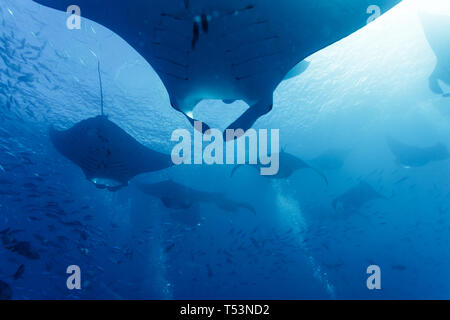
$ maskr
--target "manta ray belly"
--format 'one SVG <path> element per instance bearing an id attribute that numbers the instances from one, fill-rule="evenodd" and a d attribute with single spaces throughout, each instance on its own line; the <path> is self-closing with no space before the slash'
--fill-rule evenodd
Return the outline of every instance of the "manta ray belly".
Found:
<path id="1" fill-rule="evenodd" d="M 154 51 L 151 63 L 168 89 L 173 105 L 184 111 L 190 111 L 201 99 L 243 100 L 249 103 L 253 103 L 259 99 L 263 92 L 272 92 L 287 70 L 280 69 L 274 60 L 282 58 L 280 49 L 282 45 L 280 38 L 272 27 L 265 11 L 255 6 L 242 2 L 237 6 L 229 5 L 211 9 L 187 10 L 176 13 L 164 13 L 159 19 L 157 30 L 153 34 L 152 44 Z M 272 73 L 280 74 L 273 77 Z"/>
<path id="2" fill-rule="evenodd" d="M 81 6 L 83 16 L 103 25 L 119 35 L 147 60 L 156 71 L 167 88 L 173 106 L 180 110 L 190 110 L 202 99 L 241 100 L 253 106 L 264 100 L 261 109 L 271 105 L 271 98 L 274 90 L 288 72 L 298 63 L 312 54 L 344 38 L 367 24 L 367 8 L 371 5 L 378 5 L 383 13 L 398 4 L 401 0 L 278 0 L 260 0 L 256 1 L 244 0 L 130 0 L 129 4 L 119 0 L 109 0 L 106 8 L 101 0 L 77 0 L 77 5 Z M 33 0 L 65 12 L 70 4 L 70 0 Z M 249 125 L 262 114 L 251 115 Z"/>

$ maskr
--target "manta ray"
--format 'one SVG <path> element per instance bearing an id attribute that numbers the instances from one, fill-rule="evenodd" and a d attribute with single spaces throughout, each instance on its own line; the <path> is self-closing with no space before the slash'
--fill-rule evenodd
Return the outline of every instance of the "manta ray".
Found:
<path id="1" fill-rule="evenodd" d="M 137 175 L 142 173 L 162 170 L 173 165 L 170 156 L 150 149 L 144 146 L 105 116 L 101 115 L 81 121 L 71 128 L 64 131 L 55 130 L 52 126 L 50 130 L 50 138 L 57 151 L 80 167 L 88 180 L 92 182 L 99 188 L 105 188 L 111 191 L 115 191 L 128 185 L 128 181 Z"/>
<path id="2" fill-rule="evenodd" d="M 212 203 L 224 210 L 231 212 L 236 212 L 238 209 L 243 208 L 248 210 L 254 214 L 256 214 L 255 210 L 250 204 L 239 202 L 235 202 L 227 198 L 223 195 L 219 193 L 199 191 L 177 183 L 171 180 L 164 181 L 152 184 L 147 184 L 139 182 L 136 182 L 137 187 L 146 194 L 159 198 L 166 208 L 175 209 L 180 209 L 185 210 L 190 208 L 196 204 L 201 202 L 208 203 Z"/>
<path id="3" fill-rule="evenodd" d="M 352 210 L 353 211 L 357 211 L 363 207 L 367 203 L 373 200 L 386 198 L 373 189 L 368 183 L 362 181 L 355 186 L 351 188 L 333 200 L 332 205 L 333 209 L 337 212 L 338 208 L 344 211 Z"/>
<path id="4" fill-rule="evenodd" d="M 437 62 L 434 70 L 429 79 L 429 85 L 431 90 L 435 93 L 446 97 L 450 97 L 450 93 L 445 93 L 439 84 L 439 80 L 450 86 L 450 37 L 449 33 L 450 27 L 450 16 L 446 15 L 438 15 L 422 12 L 420 16 L 425 34 L 429 44 L 433 51 L 437 59 Z"/>
<path id="5" fill-rule="evenodd" d="M 447 148 L 443 143 L 438 143 L 433 146 L 429 147 L 420 147 L 410 146 L 399 141 L 391 137 L 387 137 L 387 143 L 390 150 L 395 157 L 397 162 L 402 165 L 406 167 L 419 167 L 424 166 L 431 162 L 447 160 L 450 156 Z"/>
<path id="6" fill-rule="evenodd" d="M 279 170 L 277 174 L 269 176 L 264 176 L 273 179 L 286 179 L 290 177 L 295 171 L 303 169 L 310 169 L 317 173 L 324 181 L 328 186 L 328 180 L 326 176 L 322 172 L 311 166 L 301 159 L 295 156 L 284 151 L 279 152 Z M 244 165 L 236 165 L 233 169 L 230 175 L 231 177 L 235 174 L 237 170 Z M 259 170 L 264 166 L 259 164 L 254 165 L 247 165 Z"/>
<path id="7" fill-rule="evenodd" d="M 156 71 L 167 89 L 172 107 L 183 113 L 190 122 L 194 124 L 193 109 L 202 99 L 218 99 L 228 104 L 240 99 L 250 106 L 239 118 L 229 125 L 227 129 L 250 129 L 257 119 L 271 111 L 273 104 L 273 92 L 293 67 L 314 53 L 348 36 L 366 25 L 369 16 L 367 12 L 370 6 L 378 6 L 383 14 L 402 0 L 280 0 L 275 2 L 270 0 L 110 0 L 75 0 L 81 11 L 81 16 L 92 20 L 108 28 L 120 36 L 138 52 Z M 65 12 L 74 0 L 33 0 L 40 4 Z M 209 128 L 205 123 L 204 130 Z"/>

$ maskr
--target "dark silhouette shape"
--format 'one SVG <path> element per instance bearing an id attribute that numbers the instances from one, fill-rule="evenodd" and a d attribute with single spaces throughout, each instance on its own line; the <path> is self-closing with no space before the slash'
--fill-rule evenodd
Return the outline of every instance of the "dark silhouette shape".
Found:
<path id="1" fill-rule="evenodd" d="M 311 167 L 311 166 L 301 159 L 295 156 L 285 152 L 281 151 L 279 154 L 279 172 L 275 175 L 268 175 L 264 177 L 275 179 L 286 179 L 290 177 L 295 171 L 303 169 L 308 169 L 312 170 L 318 174 L 324 181 L 328 186 L 328 180 L 326 176 L 320 171 L 315 168 Z M 256 169 L 260 170 L 265 165 L 258 164 L 256 165 L 238 165 L 234 167 L 230 175 L 232 177 L 240 167 L 246 166 L 250 166 Z"/>
<path id="2" fill-rule="evenodd" d="M 10 286 L 5 282 L 1 280 L 0 281 L 0 300 L 11 300 L 12 298 L 12 291 Z"/>
<path id="3" fill-rule="evenodd" d="M 435 68 L 429 79 L 429 84 L 430 90 L 437 94 L 442 95 L 445 97 L 450 97 L 450 93 L 445 93 L 439 84 L 439 80 L 450 86 L 450 39 L 449 35 L 450 25 L 450 17 L 447 15 L 440 15 L 421 12 L 420 16 L 425 34 L 429 44 L 433 51 L 437 59 Z"/>
<path id="4" fill-rule="evenodd" d="M 332 205 L 333 208 L 336 212 L 339 208 L 344 211 L 358 211 L 367 203 L 373 200 L 386 198 L 380 194 L 371 187 L 368 183 L 361 181 L 359 184 L 351 188 L 333 200 Z"/>
<path id="5" fill-rule="evenodd" d="M 150 149 L 142 145 L 122 129 L 104 116 L 98 116 L 80 122 L 68 130 L 60 131 L 50 128 L 50 137 L 53 144 L 59 152 L 82 169 L 87 179 L 92 182 L 99 188 L 106 188 L 112 192 L 128 185 L 129 180 L 141 173 L 156 171 L 164 169 L 173 165 L 170 156 Z"/>
<path id="6" fill-rule="evenodd" d="M 397 162 L 403 166 L 412 167 L 419 167 L 424 166 L 431 162 L 447 160 L 450 156 L 447 148 L 444 144 L 440 143 L 430 147 L 416 147 L 405 144 L 391 137 L 387 137 L 387 143 L 391 152 L 395 157 Z"/>
<path id="7" fill-rule="evenodd" d="M 147 184 L 139 182 L 136 182 L 137 187 L 146 194 L 159 198 L 166 208 L 175 209 L 188 209 L 201 202 L 214 204 L 225 211 L 235 212 L 241 208 L 247 209 L 256 215 L 255 209 L 250 205 L 246 203 L 233 201 L 219 193 L 199 191 L 177 183 L 171 180 L 167 180 L 165 181 L 152 184 Z"/>

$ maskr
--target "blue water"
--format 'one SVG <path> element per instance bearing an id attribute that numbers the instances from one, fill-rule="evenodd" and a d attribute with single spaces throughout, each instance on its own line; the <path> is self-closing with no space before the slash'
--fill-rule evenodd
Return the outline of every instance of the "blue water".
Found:
<path id="1" fill-rule="evenodd" d="M 300 170 L 287 180 L 266 179 L 245 168 L 232 179 L 227 166 L 182 166 L 137 177 L 140 181 L 153 182 L 170 178 L 197 190 L 219 192 L 234 200 L 250 203 L 258 213 L 254 215 L 243 209 L 231 213 L 210 203 L 200 203 L 185 211 L 166 209 L 158 199 L 141 193 L 131 182 L 129 187 L 115 193 L 97 189 L 85 178 L 80 169 L 56 152 L 50 142 L 47 131 L 50 124 L 65 129 L 100 112 L 97 61 L 101 60 L 106 115 L 147 147 L 167 153 L 171 150 L 170 134 L 177 128 L 192 129 L 183 116 L 171 108 L 166 90 L 152 67 L 120 38 L 100 25 L 85 20 L 82 30 L 65 29 L 66 15 L 40 7 L 28 0 L 0 0 L 0 230 L 11 228 L 17 240 L 30 242 L 40 259 L 31 259 L 10 250 L 0 243 L 0 279 L 10 285 L 15 299 L 238 299 L 242 298 L 303 299 L 368 299 L 433 298 L 446 299 L 450 297 L 450 221 L 449 160 L 430 163 L 420 168 L 406 168 L 396 162 L 386 143 L 386 136 L 391 135 L 410 145 L 429 146 L 441 141 L 449 147 L 450 121 L 450 101 L 429 91 L 428 77 L 433 70 L 436 59 L 424 36 L 419 20 L 411 6 L 404 3 L 362 30 L 307 59 L 312 63 L 304 74 L 281 83 L 275 92 L 273 111 L 258 121 L 254 128 L 280 128 L 280 144 L 288 152 L 308 161 L 330 150 L 345 150 L 341 167 L 324 169 L 329 181 L 328 187 L 313 171 Z M 202 101 L 196 110 L 197 117 L 212 125 L 223 129 L 247 108 L 241 101 L 227 106 L 218 101 Z M 370 202 L 357 211 L 334 211 L 332 200 L 362 180 L 385 197 Z M 67 290 L 66 267 L 77 264 L 82 270 L 82 290 Z M 374 264 L 380 266 L 382 290 L 368 290 L 366 268 Z M 11 277 L 22 263 L 25 267 L 23 275 L 16 280 Z"/>

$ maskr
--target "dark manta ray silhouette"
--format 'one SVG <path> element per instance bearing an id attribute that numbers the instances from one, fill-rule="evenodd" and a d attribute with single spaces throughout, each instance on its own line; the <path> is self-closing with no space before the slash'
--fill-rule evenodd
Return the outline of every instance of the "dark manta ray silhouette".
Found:
<path id="1" fill-rule="evenodd" d="M 137 175 L 142 173 L 162 170 L 173 165 L 170 156 L 152 150 L 144 146 L 106 117 L 103 113 L 103 92 L 99 64 L 98 69 L 100 84 L 101 108 L 101 115 L 79 122 L 71 128 L 61 132 L 50 127 L 50 138 L 57 151 L 80 167 L 88 180 L 94 183 L 98 188 L 116 191 L 128 185 L 128 181 Z"/>
<path id="2" fill-rule="evenodd" d="M 226 211 L 235 212 L 241 207 L 250 211 L 254 214 L 256 214 L 255 209 L 250 205 L 246 203 L 232 201 L 220 193 L 206 192 L 196 190 L 177 183 L 171 180 L 167 180 L 165 181 L 152 184 L 147 184 L 139 182 L 136 182 L 137 187 L 143 192 L 149 195 L 151 195 L 160 199 L 165 207 L 172 209 L 188 209 L 200 202 L 212 203 Z"/>
<path id="3" fill-rule="evenodd" d="M 275 179 L 285 179 L 290 177 L 295 171 L 303 169 L 310 169 L 314 171 L 321 176 L 328 186 L 328 180 L 326 176 L 322 172 L 311 166 L 301 159 L 295 156 L 284 151 L 279 152 L 279 172 L 275 175 L 268 175 L 264 177 Z M 234 167 L 230 175 L 232 177 L 240 167 L 245 166 L 250 166 L 256 169 L 260 170 L 264 166 L 260 164 L 254 165 L 238 165 Z"/>
<path id="4" fill-rule="evenodd" d="M 162 80 L 169 94 L 173 108 L 181 112 L 193 123 L 192 110 L 202 99 L 220 99 L 227 103 L 243 99 L 250 107 L 228 129 L 249 129 L 258 118 L 271 111 L 273 103 L 273 91 L 293 67 L 312 54 L 344 38 L 365 26 L 368 18 L 367 7 L 377 5 L 383 14 L 402 0 L 278 0 L 153 0 L 131 0 L 127 2 L 122 0 L 77 0 L 76 4 L 80 7 L 82 16 L 97 22 L 117 33 L 150 63 Z M 33 0 L 38 3 L 64 12 L 75 2 L 71 0 Z"/>
<path id="5" fill-rule="evenodd" d="M 350 151 L 348 150 L 334 149 L 330 149 L 310 161 L 314 165 L 323 170 L 337 170 L 342 168 L 344 164 L 345 159 Z"/>
<path id="6" fill-rule="evenodd" d="M 115 191 L 123 187 L 128 185 L 128 181 L 138 174 L 161 170 L 169 167 L 173 165 L 170 156 L 149 149 L 141 144 L 122 129 L 111 121 L 105 116 L 100 115 L 96 117 L 81 121 L 71 128 L 64 131 L 58 131 L 52 128 L 50 131 L 50 137 L 53 144 L 58 151 L 81 168 L 89 181 L 92 181 L 98 188 L 106 188 L 111 191 Z"/>
<path id="7" fill-rule="evenodd" d="M 1 280 L 0 281 L 0 300 L 11 300 L 12 298 L 12 291 L 10 286 L 5 282 Z"/>
<path id="8" fill-rule="evenodd" d="M 387 143 L 391 152 L 395 157 L 397 162 L 402 165 L 408 167 L 419 167 L 424 166 L 431 162 L 438 161 L 442 161 L 448 159 L 450 155 L 447 148 L 444 144 L 440 143 L 430 147 L 420 147 L 410 146 L 398 141 L 391 137 L 387 137 Z"/>
<path id="9" fill-rule="evenodd" d="M 450 93 L 445 94 L 440 85 L 439 80 L 450 86 L 450 39 L 449 35 L 450 25 L 450 16 L 425 13 L 421 13 L 420 16 L 425 34 L 429 44 L 433 51 L 437 59 L 436 67 L 435 68 L 429 79 L 429 84 L 430 88 L 434 93 L 442 95 L 446 97 L 450 97 Z"/>
<path id="10" fill-rule="evenodd" d="M 339 208 L 345 211 L 351 210 L 353 211 L 357 211 L 370 201 L 378 199 L 384 199 L 385 197 L 380 194 L 371 187 L 368 183 L 361 181 L 359 184 L 351 188 L 333 200 L 332 205 L 335 211 Z"/>

